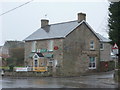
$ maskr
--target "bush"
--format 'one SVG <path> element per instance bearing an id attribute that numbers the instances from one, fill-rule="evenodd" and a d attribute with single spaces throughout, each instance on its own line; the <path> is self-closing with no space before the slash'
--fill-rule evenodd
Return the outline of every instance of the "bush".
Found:
<path id="1" fill-rule="evenodd" d="M 109 61 L 108 64 L 108 68 L 109 72 L 110 70 L 114 70 L 115 68 L 115 62 L 113 61 Z"/>
<path id="2" fill-rule="evenodd" d="M 115 69 L 115 62 L 113 61 L 101 61 L 100 64 L 101 68 L 100 66 L 100 71 L 110 71 Z"/>
<path id="3" fill-rule="evenodd" d="M 14 65 L 10 65 L 9 67 L 9 71 L 12 72 L 14 69 Z"/>
<path id="4" fill-rule="evenodd" d="M 13 65 L 11 64 L 15 64 L 16 60 L 15 58 L 10 57 L 6 59 L 7 65 L 8 66 Z"/>

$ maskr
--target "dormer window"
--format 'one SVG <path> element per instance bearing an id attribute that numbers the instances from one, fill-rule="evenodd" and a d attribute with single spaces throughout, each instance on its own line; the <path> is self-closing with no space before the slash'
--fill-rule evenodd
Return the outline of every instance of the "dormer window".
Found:
<path id="1" fill-rule="evenodd" d="M 94 41 L 92 39 L 90 42 L 90 50 L 94 50 Z"/>
<path id="2" fill-rule="evenodd" d="M 102 43 L 100 43 L 100 50 L 104 50 L 104 44 Z"/>

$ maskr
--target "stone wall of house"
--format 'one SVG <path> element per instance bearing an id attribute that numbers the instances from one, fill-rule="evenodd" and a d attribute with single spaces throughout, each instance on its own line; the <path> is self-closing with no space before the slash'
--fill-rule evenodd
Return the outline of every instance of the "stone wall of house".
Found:
<path id="1" fill-rule="evenodd" d="M 61 65 L 61 61 L 63 58 L 62 59 L 63 55 L 62 57 L 63 53 L 63 40 L 61 39 L 51 39 L 49 40 L 43 40 L 37 41 L 37 43 L 36 48 L 39 49 L 48 49 L 49 43 L 50 40 L 53 40 L 53 50 L 54 51 L 50 52 L 43 53 L 43 55 L 48 54 L 53 54 L 53 59 L 57 61 L 57 66 L 60 66 Z M 55 51 L 54 47 L 58 47 L 57 51 L 56 49 Z"/>
<path id="2" fill-rule="evenodd" d="M 62 73 L 61 69 L 63 66 L 63 62 L 62 64 L 63 60 L 63 39 L 55 39 L 54 42 L 54 47 L 58 47 L 58 49 L 56 50 L 54 49 L 53 53 L 54 57 L 53 57 L 56 64 L 56 65 L 53 66 L 53 76 L 61 76 L 61 71 Z"/>
<path id="3" fill-rule="evenodd" d="M 100 50 L 100 61 L 110 61 L 111 59 L 111 54 L 110 56 L 111 52 L 111 47 L 110 43 L 103 43 L 104 45 L 104 49 L 102 50 Z"/>
<path id="4" fill-rule="evenodd" d="M 63 72 L 61 72 L 62 74 L 60 75 L 67 76 L 76 76 L 86 72 L 89 71 L 89 56 L 93 56 L 96 57 L 97 65 L 98 67 L 99 65 L 99 41 L 98 39 L 85 24 L 82 24 L 82 25 L 78 27 L 65 38 L 63 42 L 63 66 L 61 70 Z M 95 44 L 95 48 L 94 50 L 90 50 L 90 40 L 94 40 Z"/>
<path id="5" fill-rule="evenodd" d="M 49 45 L 49 41 L 52 40 L 53 40 L 53 51 L 48 52 L 50 51 L 44 52 L 42 53 L 44 56 L 48 54 L 53 54 L 53 72 L 56 76 L 56 73 L 60 73 L 59 69 L 60 71 L 60 69 L 58 67 L 62 66 L 63 54 L 63 39 L 51 39 L 49 40 L 40 40 L 36 41 L 36 50 L 43 49 L 47 49 L 48 50 Z M 28 41 L 30 42 L 26 42 L 25 45 L 25 62 L 27 62 L 26 66 L 27 65 L 32 66 L 33 62 L 33 59 L 29 57 L 31 52 L 32 52 L 32 42 L 34 41 Z M 48 60 L 46 62 L 48 63 L 49 58 L 44 57 L 46 58 L 43 59 Z M 58 47 L 58 49 L 54 50 L 54 47 Z M 56 66 L 55 64 L 56 62 Z M 56 69 L 57 67 L 58 69 Z"/>

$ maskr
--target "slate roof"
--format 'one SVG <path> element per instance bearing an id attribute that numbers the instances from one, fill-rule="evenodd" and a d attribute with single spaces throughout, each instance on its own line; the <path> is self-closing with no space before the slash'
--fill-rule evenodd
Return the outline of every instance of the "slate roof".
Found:
<path id="1" fill-rule="evenodd" d="M 48 25 L 43 28 L 41 28 L 36 31 L 25 39 L 24 40 L 24 41 L 35 40 L 47 39 L 58 38 L 65 38 L 65 36 L 69 34 L 69 33 L 75 29 L 75 27 L 79 26 L 79 25 L 83 22 L 79 23 L 76 21 L 69 21 L 71 22 L 67 22 L 55 24 Z"/>
<path id="2" fill-rule="evenodd" d="M 85 23 L 91 30 L 96 36 L 100 41 L 110 42 L 109 41 L 108 39 L 107 39 L 95 32 L 94 31 L 86 21 L 84 21 L 84 20 L 79 23 L 78 22 L 76 19 L 75 21 L 73 21 L 61 23 L 54 24 L 48 25 L 44 27 L 39 29 L 33 33 L 25 39 L 23 40 L 25 41 L 40 40 L 47 39 L 60 38 L 64 38 L 77 27 L 83 23 Z"/>
<path id="3" fill-rule="evenodd" d="M 40 57 L 44 57 L 42 53 L 31 52 L 28 57 L 31 58 L 36 54 Z"/>
<path id="4" fill-rule="evenodd" d="M 98 38 L 99 38 L 101 42 L 110 42 L 111 40 L 104 37 L 98 33 L 96 34 Z"/>

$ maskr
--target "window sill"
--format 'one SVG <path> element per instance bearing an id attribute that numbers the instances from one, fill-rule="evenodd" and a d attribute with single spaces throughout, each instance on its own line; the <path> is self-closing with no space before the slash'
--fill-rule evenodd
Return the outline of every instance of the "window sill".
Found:
<path id="1" fill-rule="evenodd" d="M 96 67 L 92 68 L 89 67 L 89 69 L 92 69 L 90 70 L 95 69 L 96 69 Z"/>
<path id="2" fill-rule="evenodd" d="M 37 51 L 32 51 L 30 52 L 35 53 Z"/>
<path id="3" fill-rule="evenodd" d="M 94 51 L 96 50 L 91 48 L 91 49 L 89 50 Z"/>

